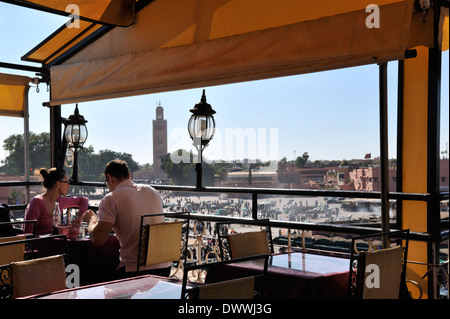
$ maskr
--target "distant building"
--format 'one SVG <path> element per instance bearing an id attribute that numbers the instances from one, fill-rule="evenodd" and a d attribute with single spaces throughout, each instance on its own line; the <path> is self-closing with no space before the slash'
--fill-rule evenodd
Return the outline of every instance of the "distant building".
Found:
<path id="1" fill-rule="evenodd" d="M 26 188 L 25 186 L 7 186 L 5 187 L 0 187 L 0 203 L 6 203 L 10 205 L 14 205 L 25 204 L 26 202 L 25 198 Z M 16 176 L 4 174 L 0 174 L 0 182 L 21 182 L 25 181 L 24 176 Z M 43 193 L 45 190 L 42 185 L 34 185 L 30 187 L 30 199 L 37 195 Z M 37 169 L 29 178 L 30 181 L 41 181 L 41 178 Z"/>
<path id="2" fill-rule="evenodd" d="M 381 191 L 381 169 L 378 165 L 373 167 L 354 168 L 349 171 L 350 179 L 351 181 L 344 186 L 339 187 L 342 190 L 373 191 Z M 439 179 L 441 191 L 448 191 L 449 187 L 449 159 L 441 159 L 440 164 Z M 397 166 L 390 166 L 388 173 L 389 192 L 397 192 Z"/>
<path id="3" fill-rule="evenodd" d="M 322 188 L 346 190 L 369 191 L 381 191 L 381 170 L 380 166 L 372 166 L 362 167 L 360 162 L 356 160 L 348 166 L 338 167 L 331 166 L 327 167 L 316 167 L 311 163 L 302 168 L 297 167 L 294 163 L 280 163 L 277 171 L 279 183 L 285 188 L 298 189 L 317 189 Z M 441 191 L 448 191 L 449 187 L 449 159 L 440 159 L 440 166 L 439 180 Z M 389 192 L 395 192 L 397 185 L 397 166 L 390 166 L 388 173 Z"/>
<path id="4" fill-rule="evenodd" d="M 285 184 L 284 188 L 299 189 L 318 189 L 323 187 L 332 188 L 336 188 L 340 185 L 344 185 L 346 180 L 349 178 L 349 169 L 346 167 L 336 167 L 332 166 L 326 167 L 315 167 L 311 165 L 301 168 L 297 167 L 294 163 L 280 163 L 277 171 L 279 183 Z"/>
<path id="5" fill-rule="evenodd" d="M 252 171 L 251 174 L 247 171 L 242 171 L 236 172 L 228 172 L 224 180 L 215 183 L 215 186 L 220 187 L 239 187 L 272 188 L 276 188 L 283 187 L 283 185 L 280 186 L 278 182 L 278 176 L 277 172 L 273 171 Z"/>
<path id="6" fill-rule="evenodd" d="M 351 182 L 344 187 L 341 187 L 341 189 L 349 190 L 366 191 L 381 191 L 381 167 L 376 166 L 374 167 L 355 168 L 349 171 Z M 389 186 L 389 192 L 396 192 L 397 182 L 396 184 L 397 172 L 396 167 L 390 167 L 388 172 L 389 178 L 388 182 Z"/>

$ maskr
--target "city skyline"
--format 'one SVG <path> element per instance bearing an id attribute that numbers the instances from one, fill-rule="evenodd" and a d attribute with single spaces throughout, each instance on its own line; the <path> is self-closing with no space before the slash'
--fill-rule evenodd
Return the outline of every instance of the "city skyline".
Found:
<path id="1" fill-rule="evenodd" d="M 204 153 L 206 160 L 223 160 L 230 161 L 254 156 L 239 153 L 241 149 L 240 142 L 235 140 L 232 148 L 229 142 L 236 132 L 246 133 L 251 142 L 243 145 L 244 152 L 253 152 L 257 155 L 269 155 L 271 160 L 279 160 L 285 157 L 290 161 L 308 151 L 311 160 L 348 160 L 362 158 L 369 152 L 373 158 L 379 156 L 379 144 L 378 65 L 368 65 L 359 67 L 249 82 L 107 100 L 79 103 L 79 111 L 86 118 L 89 134 L 86 146 L 92 145 L 96 153 L 106 149 L 132 154 L 134 159 L 140 164 L 152 163 L 152 121 L 159 102 L 163 108 L 168 127 L 168 153 L 180 148 L 195 151 L 187 132 L 187 123 L 190 116 L 189 109 L 201 100 L 202 89 L 206 90 L 207 101 L 214 107 L 217 133 Z M 0 2 L 0 40 L 8 45 L 0 49 L 0 61 L 27 65 L 20 58 L 64 23 L 66 18 L 52 15 Z M 30 131 L 36 133 L 49 132 L 49 110 L 41 104 L 49 100 L 46 84 L 39 84 L 39 94 L 34 86 L 30 90 Z M 388 67 L 388 106 L 389 158 L 396 158 L 396 146 L 397 62 L 389 62 Z M 441 133 L 441 152 L 448 146 L 449 127 L 448 98 L 448 50 L 443 53 L 442 68 Z M 0 143 L 11 134 L 23 134 L 23 118 L 0 117 Z M 73 114 L 75 104 L 61 106 L 63 118 Z M 0 72 L 25 75 L 33 77 L 33 73 L 0 68 Z M 276 149 L 276 154 L 270 154 L 271 149 Z M 6 155 L 1 151 L 0 160 Z"/>

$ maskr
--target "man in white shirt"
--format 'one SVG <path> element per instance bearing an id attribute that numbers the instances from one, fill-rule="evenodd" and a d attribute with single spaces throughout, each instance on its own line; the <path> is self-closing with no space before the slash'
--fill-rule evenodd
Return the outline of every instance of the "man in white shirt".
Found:
<path id="1" fill-rule="evenodd" d="M 105 242 L 113 229 L 121 246 L 120 253 L 120 264 L 117 273 L 117 278 L 122 278 L 131 277 L 136 275 L 137 261 L 141 215 L 146 214 L 163 214 L 162 200 L 158 191 L 147 185 L 137 184 L 130 180 L 130 174 L 127 163 L 121 160 L 113 160 L 106 165 L 104 173 L 107 185 L 111 192 L 106 195 L 99 204 L 98 216 L 92 211 L 85 212 L 84 220 L 89 222 L 88 228 L 91 240 L 94 245 L 99 246 Z M 170 276 L 170 271 L 171 263 L 164 263 L 140 268 L 139 274 L 152 274 L 164 276 Z M 159 216 L 151 217 L 145 222 L 151 224 L 164 222 L 164 216 Z"/>

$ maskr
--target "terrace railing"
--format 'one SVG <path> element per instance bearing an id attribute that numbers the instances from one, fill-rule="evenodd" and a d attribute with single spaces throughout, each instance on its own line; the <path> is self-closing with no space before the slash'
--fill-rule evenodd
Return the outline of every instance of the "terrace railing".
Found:
<path id="1" fill-rule="evenodd" d="M 151 185 L 156 189 L 162 191 L 170 191 L 176 193 L 180 196 L 190 195 L 227 194 L 236 194 L 244 196 L 251 200 L 251 213 L 249 218 L 195 213 L 191 213 L 191 218 L 202 224 L 205 230 L 204 222 L 213 222 L 236 221 L 252 219 L 258 219 L 258 200 L 268 196 L 305 196 L 318 198 L 323 197 L 340 197 L 364 199 L 381 199 L 380 192 L 343 191 L 337 190 L 314 190 L 292 189 L 247 188 L 209 187 L 197 188 L 193 186 Z M 304 233 L 308 231 L 351 236 L 370 234 L 376 231 L 381 231 L 381 225 L 376 223 L 362 224 L 350 223 L 346 224 L 318 223 L 278 220 L 271 220 L 272 228 L 288 229 L 286 244 L 278 243 L 280 249 L 299 249 L 303 250 L 314 249 L 321 251 L 325 250 L 329 253 L 340 253 L 331 247 L 321 247 L 317 245 L 313 247 L 307 247 Z M 431 298 L 441 298 L 446 296 L 440 295 L 439 290 L 445 284 L 448 292 L 448 254 L 447 261 L 439 264 L 427 264 L 429 270 L 424 276 L 429 276 L 429 284 L 434 288 L 422 287 L 422 291 L 437 291 Z M 438 237 L 427 233 L 415 232 L 410 232 L 410 240 L 424 242 L 431 244 L 434 253 L 439 253 L 439 244 L 448 240 L 448 219 L 441 222 L 441 230 Z M 203 263 L 208 262 L 209 258 L 216 258 L 219 256 L 214 253 L 217 247 L 211 246 L 208 255 L 202 254 L 201 250 L 206 248 L 210 243 L 211 238 L 202 233 L 191 232 L 194 236 L 191 248 L 192 256 L 194 247 L 199 258 L 198 262 Z M 390 192 L 388 196 L 389 200 L 408 200 L 428 202 L 435 200 L 430 194 Z M 0 183 L 0 187 L 10 186 L 27 186 L 40 185 L 40 182 L 9 182 Z M 106 184 L 97 182 L 76 182 L 72 186 L 93 187 L 105 188 Z M 290 236 L 293 230 L 302 236 L 301 246 L 296 246 L 291 243 L 296 239 Z M 440 192 L 438 201 L 449 200 L 449 192 Z M 27 205 L 11 205 L 9 210 L 24 210 Z M 398 220 L 391 224 L 392 229 L 400 229 Z M 95 210 L 99 207 L 91 206 Z M 416 261 L 407 261 L 414 264 Z"/>

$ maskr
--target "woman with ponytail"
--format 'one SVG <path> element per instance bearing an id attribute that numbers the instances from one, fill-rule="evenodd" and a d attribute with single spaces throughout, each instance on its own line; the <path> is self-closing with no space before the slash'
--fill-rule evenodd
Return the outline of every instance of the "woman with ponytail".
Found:
<path id="1" fill-rule="evenodd" d="M 43 178 L 43 185 L 46 190 L 43 194 L 38 195 L 33 198 L 28 205 L 25 212 L 24 220 L 37 220 L 36 229 L 36 235 L 53 233 L 53 212 L 56 204 L 58 201 L 61 212 L 64 208 L 74 207 L 79 207 L 79 218 L 74 220 L 75 223 L 79 223 L 83 214 L 85 213 L 88 208 L 89 202 L 87 197 L 66 197 L 70 186 L 69 183 L 69 178 L 67 174 L 63 169 L 52 168 L 47 171 L 46 169 L 41 169 L 40 173 Z M 27 223 L 24 228 L 24 233 L 33 233 L 33 224 Z"/>

